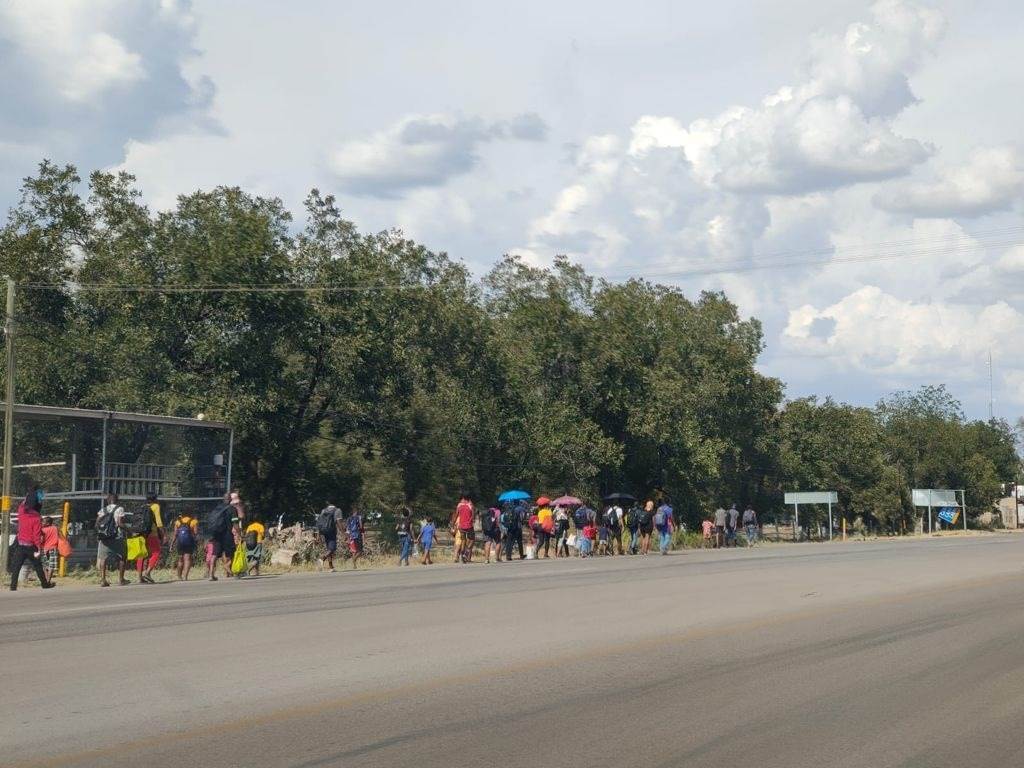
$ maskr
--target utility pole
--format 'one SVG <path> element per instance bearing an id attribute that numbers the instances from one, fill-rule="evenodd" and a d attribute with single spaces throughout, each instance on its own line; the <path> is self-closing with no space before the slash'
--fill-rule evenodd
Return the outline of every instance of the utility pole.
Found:
<path id="1" fill-rule="evenodd" d="M 6 367 L 3 460 L 2 487 L 2 498 L 0 498 L 0 562 L 6 572 L 11 524 L 11 488 L 14 418 L 15 378 L 14 318 L 15 298 L 15 281 L 8 277 L 6 281 L 7 290 L 6 301 L 6 311 L 4 325 Z"/>

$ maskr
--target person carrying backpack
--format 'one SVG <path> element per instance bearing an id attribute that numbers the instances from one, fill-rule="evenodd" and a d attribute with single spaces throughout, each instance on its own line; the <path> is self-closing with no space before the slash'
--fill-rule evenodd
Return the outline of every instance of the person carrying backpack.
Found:
<path id="1" fill-rule="evenodd" d="M 640 547 L 640 530 L 642 515 L 642 511 L 638 503 L 634 503 L 625 514 L 624 522 L 625 528 L 629 533 L 630 539 L 628 549 L 629 555 L 635 555 L 639 553 Z"/>
<path id="2" fill-rule="evenodd" d="M 319 512 L 316 519 L 316 528 L 318 535 L 322 538 L 325 548 L 325 554 L 321 562 L 330 572 L 334 572 L 334 558 L 336 553 L 338 540 L 339 524 L 343 517 L 341 511 L 331 502 Z"/>
<path id="3" fill-rule="evenodd" d="M 361 516 L 354 509 L 345 524 L 348 541 L 348 547 L 352 558 L 353 570 L 357 569 L 357 560 L 362 556 L 364 548 L 363 544 L 364 530 L 363 521 Z"/>
<path id="4" fill-rule="evenodd" d="M 604 518 L 605 527 L 607 528 L 609 541 L 609 553 L 614 555 L 617 548 L 619 556 L 624 554 L 622 543 L 623 517 L 624 517 L 622 508 L 615 503 L 606 510 Z"/>
<path id="5" fill-rule="evenodd" d="M 232 576 L 231 565 L 236 547 L 233 526 L 233 522 L 237 513 L 231 502 L 232 498 L 230 493 L 224 495 L 224 501 L 212 510 L 206 519 L 206 530 L 212 546 L 208 566 L 208 579 L 217 582 L 216 565 L 218 558 L 223 561 L 226 577 Z"/>
<path id="6" fill-rule="evenodd" d="M 113 557 L 118 561 L 119 584 L 123 586 L 129 583 L 124 577 L 126 564 L 126 545 L 125 512 L 116 494 L 109 494 L 106 498 L 106 503 L 97 514 L 96 528 L 97 536 L 97 566 L 100 576 L 100 587 L 110 587 L 107 577 L 108 558 Z"/>
<path id="7" fill-rule="evenodd" d="M 148 555 L 136 560 L 136 568 L 140 583 L 153 584 L 152 572 L 158 563 L 161 555 L 162 545 L 164 538 L 164 526 L 161 514 L 161 508 L 156 494 L 148 494 L 146 501 L 146 505 L 139 517 L 139 522 L 134 533 L 145 537 Z"/>
<path id="8" fill-rule="evenodd" d="M 520 560 L 526 559 L 523 544 L 523 530 L 529 514 L 528 506 L 522 501 L 518 501 L 510 505 L 506 504 L 505 509 L 502 514 L 502 525 L 506 528 L 505 537 L 506 560 L 511 561 L 513 546 L 517 547 Z"/>
<path id="9" fill-rule="evenodd" d="M 175 520 L 173 532 L 173 545 L 178 555 L 177 570 L 178 581 L 187 581 L 191 569 L 198 540 L 198 520 L 194 515 L 184 512 Z"/>

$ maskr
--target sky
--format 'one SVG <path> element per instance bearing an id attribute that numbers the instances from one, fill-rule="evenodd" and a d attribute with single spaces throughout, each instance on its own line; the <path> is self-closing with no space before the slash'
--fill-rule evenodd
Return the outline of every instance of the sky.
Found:
<path id="1" fill-rule="evenodd" d="M 301 201 L 313 186 L 336 195 L 345 215 L 367 232 L 393 227 L 483 273 L 506 252 L 543 266 L 562 253 L 611 281 L 636 276 L 678 286 L 689 295 L 720 289 L 765 327 L 760 370 L 784 380 L 789 398 L 815 394 L 866 405 L 895 390 L 945 383 L 973 418 L 988 416 L 990 351 L 995 415 L 1013 420 L 1024 410 L 1024 285 L 1024 101 L 1019 96 L 1024 60 L 1024 9 L 1017 0 L 692 2 L 688 0 L 464 2 L 198 0 L 0 0 L 0 207 L 16 203 L 18 183 L 42 160 L 132 172 L 153 209 L 171 207 L 177 195 L 224 183 L 280 198 L 301 218 Z"/>

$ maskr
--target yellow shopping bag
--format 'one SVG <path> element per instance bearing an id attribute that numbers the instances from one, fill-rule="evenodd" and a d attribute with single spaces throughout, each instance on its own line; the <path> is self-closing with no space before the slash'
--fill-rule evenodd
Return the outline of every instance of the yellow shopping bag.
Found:
<path id="1" fill-rule="evenodd" d="M 244 544 L 240 543 L 236 547 L 231 566 L 232 573 L 238 574 L 246 571 L 247 563 L 247 559 L 246 550 Z"/>
<path id="2" fill-rule="evenodd" d="M 126 539 L 126 560 L 131 561 L 147 557 L 149 555 L 145 537 L 141 536 L 133 536 Z"/>

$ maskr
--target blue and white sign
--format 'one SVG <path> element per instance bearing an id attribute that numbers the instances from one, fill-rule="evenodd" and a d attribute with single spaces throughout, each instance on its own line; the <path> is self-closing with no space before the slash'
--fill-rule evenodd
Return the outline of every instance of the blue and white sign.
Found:
<path id="1" fill-rule="evenodd" d="M 938 518 L 944 522 L 951 525 L 955 525 L 959 519 L 960 511 L 959 507 L 945 506 L 940 509 L 938 513 Z"/>

